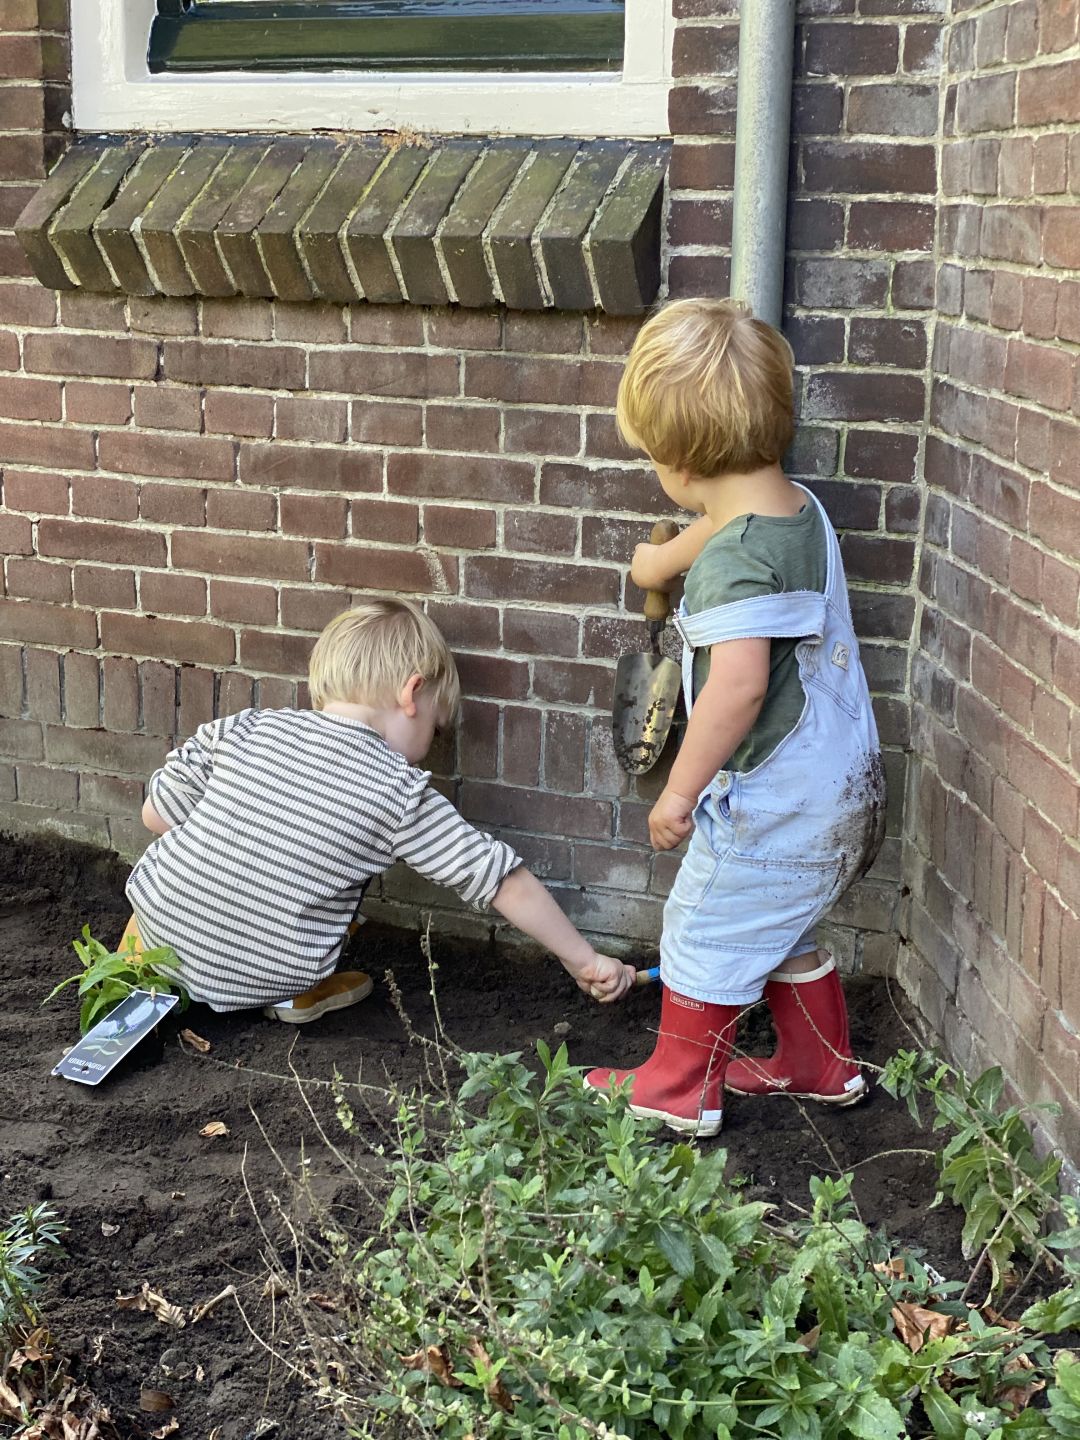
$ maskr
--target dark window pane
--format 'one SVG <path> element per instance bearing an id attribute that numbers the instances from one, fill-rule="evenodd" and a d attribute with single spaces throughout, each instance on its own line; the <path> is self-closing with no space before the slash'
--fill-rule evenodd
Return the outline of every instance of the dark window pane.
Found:
<path id="1" fill-rule="evenodd" d="M 423 70 L 562 70 L 619 68 L 622 60 L 624 0 L 326 0 L 313 4 L 268 0 L 158 0 L 158 13 L 152 25 L 148 59 L 151 71 L 338 69 Z"/>

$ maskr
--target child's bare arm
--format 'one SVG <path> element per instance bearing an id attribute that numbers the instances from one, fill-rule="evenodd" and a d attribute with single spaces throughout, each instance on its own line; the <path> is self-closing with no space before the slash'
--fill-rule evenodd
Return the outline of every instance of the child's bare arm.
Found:
<path id="1" fill-rule="evenodd" d="M 688 570 L 714 532 L 713 522 L 706 516 L 701 516 L 671 540 L 658 545 L 645 542 L 636 546 L 631 566 L 631 580 L 643 590 L 665 589 L 679 576 Z"/>
<path id="2" fill-rule="evenodd" d="M 143 824 L 157 836 L 163 835 L 173 826 L 161 816 L 155 808 L 149 796 L 144 802 L 141 814 Z"/>
<path id="3" fill-rule="evenodd" d="M 522 864 L 512 849 L 464 821 L 447 799 L 426 783 L 426 777 L 419 775 L 418 803 L 410 807 L 393 839 L 392 854 L 435 883 L 450 886 L 469 904 L 490 905 L 512 923 L 555 954 L 585 992 L 602 1001 L 617 1000 L 633 983 L 635 971 L 610 957 L 598 955 L 565 915 L 542 884 Z"/>
<path id="4" fill-rule="evenodd" d="M 518 866 L 504 878 L 491 903 L 509 921 L 555 954 L 584 991 L 604 1004 L 619 999 L 634 983 L 635 969 L 611 957 L 599 955 L 564 914 L 544 886 L 523 866 Z"/>
<path id="5" fill-rule="evenodd" d="M 760 712 L 767 689 L 769 676 L 770 640 L 757 638 L 723 642 L 712 646 L 708 680 L 694 703 L 684 739 L 667 784 L 649 816 L 650 837 L 655 850 L 669 850 L 686 838 L 692 827 L 691 815 L 700 795 L 748 733 Z"/>

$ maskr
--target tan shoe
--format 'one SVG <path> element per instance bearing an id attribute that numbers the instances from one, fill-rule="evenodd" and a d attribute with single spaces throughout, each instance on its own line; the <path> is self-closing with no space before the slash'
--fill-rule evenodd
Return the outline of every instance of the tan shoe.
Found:
<path id="1" fill-rule="evenodd" d="M 263 1014 L 268 1018 L 274 1018 L 290 1024 L 303 1024 L 314 1020 L 331 1011 L 349 1007 L 368 997 L 372 992 L 373 982 L 366 973 L 358 971 L 343 971 L 332 974 L 312 988 L 286 1001 L 263 1008 Z"/>

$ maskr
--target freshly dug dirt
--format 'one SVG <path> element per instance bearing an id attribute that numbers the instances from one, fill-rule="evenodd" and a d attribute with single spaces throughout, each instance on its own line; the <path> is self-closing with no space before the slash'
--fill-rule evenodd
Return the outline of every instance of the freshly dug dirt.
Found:
<path id="1" fill-rule="evenodd" d="M 433 1021 L 427 970 L 416 935 L 365 927 L 348 958 L 377 978 L 375 994 L 360 1007 L 296 1029 L 249 1013 L 222 1017 L 195 1005 L 180 1021 L 211 1043 L 209 1055 L 183 1048 L 174 1025 L 160 1058 L 87 1089 L 49 1076 L 49 1071 L 77 1035 L 77 1001 L 69 991 L 43 1009 L 41 999 L 78 965 L 69 944 L 86 922 L 95 936 L 115 944 L 127 917 L 121 865 L 81 847 L 0 840 L 0 965 L 3 975 L 0 1183 L 0 1219 L 36 1201 L 49 1200 L 69 1227 L 65 1259 L 52 1265 L 43 1305 L 56 1347 L 71 1357 L 72 1371 L 108 1405 L 121 1436 L 148 1436 L 170 1417 L 139 1412 L 141 1387 L 165 1390 L 174 1400 L 179 1436 L 202 1440 L 335 1440 L 344 1432 L 290 1368 L 306 1362 L 300 1330 L 263 1291 L 270 1261 L 292 1266 L 291 1246 L 269 1196 L 289 1194 L 279 1161 L 296 1172 L 309 1145 L 311 1188 L 323 1198 L 360 1205 L 355 1189 L 344 1193 L 289 1069 L 304 1077 L 420 1078 L 423 1050 L 410 1042 L 382 976 L 391 968 L 415 1028 L 429 1031 Z M 920 1248 L 946 1274 L 959 1274 L 959 1218 L 949 1206 L 927 1210 L 935 1189 L 932 1161 L 899 1151 L 936 1144 L 912 1124 L 905 1110 L 879 1091 L 861 1108 L 811 1114 L 785 1099 L 731 1104 L 722 1141 L 754 1197 L 805 1204 L 809 1174 L 857 1166 L 855 1192 L 864 1220 Z M 538 1036 L 557 1044 L 563 1024 L 573 1063 L 635 1063 L 650 1053 L 659 1007 L 658 990 L 635 994 L 619 1007 L 599 1007 L 584 998 L 557 964 L 439 942 L 439 1004 L 447 1034 L 464 1049 L 531 1050 Z M 905 1005 L 879 981 L 855 980 L 848 987 L 856 1052 L 878 1064 L 911 1039 Z M 116 1307 L 116 1295 L 134 1295 L 144 1282 L 186 1312 L 232 1285 L 237 1289 L 204 1319 L 173 1330 L 148 1313 Z M 752 1017 L 746 1049 L 769 1049 L 764 1014 Z M 332 1108 L 324 1090 L 306 1091 L 332 1130 Z M 203 1139 L 199 1129 L 215 1119 L 228 1126 L 228 1136 Z"/>

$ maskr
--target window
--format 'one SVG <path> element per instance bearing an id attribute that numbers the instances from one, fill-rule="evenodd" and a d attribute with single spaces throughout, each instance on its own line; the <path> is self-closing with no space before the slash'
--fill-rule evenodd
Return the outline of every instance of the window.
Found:
<path id="1" fill-rule="evenodd" d="M 391 129 L 463 135 L 666 136 L 672 21 L 669 0 L 326 0 L 326 3 L 300 6 L 287 0 L 78 0 L 72 5 L 74 123 L 82 131 L 150 130 L 184 132 L 341 130 L 362 132 Z M 213 27 L 236 26 L 237 49 L 197 60 Z M 405 55 L 401 27 L 407 10 L 417 23 L 411 29 L 417 54 Z M 306 30 L 302 70 L 283 50 Z M 530 42 L 512 39 L 513 23 L 528 21 L 534 28 Z M 464 28 L 488 22 L 486 41 L 480 29 L 468 46 Z M 321 33 L 308 29 L 313 20 L 327 20 Z M 478 34 L 488 49 L 477 58 Z"/>
<path id="2" fill-rule="evenodd" d="M 327 0 L 314 4 L 296 0 L 159 0 L 148 43 L 150 73 L 240 70 L 447 70 L 562 71 L 622 68 L 624 0 Z"/>

